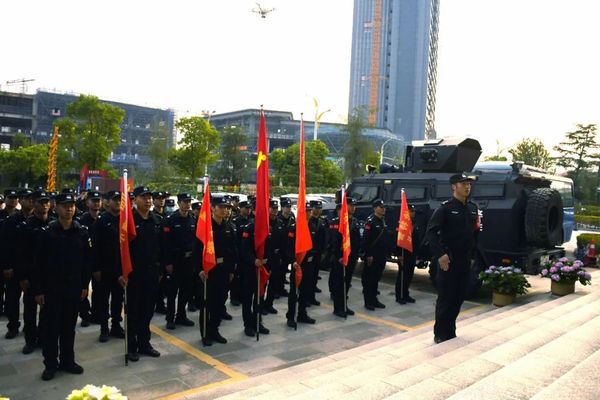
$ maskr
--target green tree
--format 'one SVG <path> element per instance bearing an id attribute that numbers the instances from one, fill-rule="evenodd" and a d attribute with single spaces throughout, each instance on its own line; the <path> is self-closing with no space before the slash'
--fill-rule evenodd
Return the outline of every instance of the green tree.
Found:
<path id="1" fill-rule="evenodd" d="M 221 142 L 219 154 L 220 159 L 214 171 L 215 178 L 230 185 L 235 185 L 239 186 L 241 182 L 247 179 L 250 171 L 247 151 L 245 149 L 247 142 L 247 138 L 240 127 L 226 127 L 220 132 Z"/>
<path id="2" fill-rule="evenodd" d="M 344 148 L 344 175 L 346 179 L 352 179 L 365 173 L 365 165 L 371 163 L 377 165 L 379 158 L 377 152 L 373 149 L 372 145 L 362 134 L 363 129 L 367 127 L 365 116 L 365 112 L 363 108 L 358 107 L 353 110 L 349 116 L 348 123 L 345 129 L 349 136 Z"/>
<path id="3" fill-rule="evenodd" d="M 14 150 L 4 150 L 0 151 L 0 170 L 3 176 L 5 182 L 9 185 L 14 186 L 27 184 L 31 187 L 35 185 L 45 185 L 47 176 L 48 156 L 48 146 L 44 144 L 31 145 L 21 146 Z"/>
<path id="4" fill-rule="evenodd" d="M 507 157 L 499 155 L 495 155 L 491 156 L 487 156 L 483 159 L 486 161 L 506 161 L 508 160 Z"/>
<path id="5" fill-rule="evenodd" d="M 66 149 L 71 150 L 76 163 L 76 169 L 87 163 L 90 169 L 108 169 L 107 161 L 111 153 L 120 143 L 121 124 L 125 115 L 125 111 L 118 107 L 100 101 L 97 97 L 88 95 L 81 95 L 78 100 L 67 106 L 67 117 L 59 120 L 55 123 L 59 128 L 61 139 Z"/>
<path id="6" fill-rule="evenodd" d="M 543 143 L 540 139 L 533 139 L 525 138 L 508 151 L 512 156 L 513 161 L 521 161 L 528 165 L 538 167 L 546 170 L 551 168 L 553 164 L 553 161 L 548 150 L 545 147 Z"/>
<path id="7" fill-rule="evenodd" d="M 153 128 L 150 139 L 150 143 L 147 150 L 147 153 L 152 163 L 152 168 L 146 173 L 144 177 L 139 177 L 142 181 L 161 182 L 168 182 L 174 175 L 174 168 L 172 162 L 173 153 L 169 147 L 170 139 L 170 134 L 165 126 L 158 125 Z"/>
<path id="8" fill-rule="evenodd" d="M 183 136 L 179 143 L 179 147 L 174 153 L 174 163 L 181 173 L 191 177 L 194 182 L 203 175 L 206 166 L 214 163 L 218 158 L 218 152 L 220 141 L 219 132 L 205 119 L 197 116 L 181 118 L 176 124 Z"/>
<path id="9" fill-rule="evenodd" d="M 305 142 L 305 154 L 306 184 L 310 187 L 336 187 L 342 184 L 342 172 L 332 160 L 328 160 L 329 150 L 324 142 L 318 140 Z M 274 169 L 275 173 L 275 181 L 286 186 L 297 186 L 299 182 L 299 144 L 295 144 L 285 149 L 277 149 L 272 152 L 269 157 L 270 167 Z"/>
<path id="10" fill-rule="evenodd" d="M 30 145 L 31 144 L 31 140 L 24 134 L 20 132 L 16 133 L 12 140 L 11 147 L 12 150 L 15 150 L 21 147 L 25 147 Z"/>
<path id="11" fill-rule="evenodd" d="M 580 173 L 595 164 L 600 146 L 597 140 L 597 128 L 595 124 L 584 125 L 582 124 L 576 124 L 577 130 L 566 133 L 566 140 L 553 148 L 560 156 L 555 158 L 556 164 L 570 170 L 572 176 L 576 184 L 579 183 L 579 179 Z"/>

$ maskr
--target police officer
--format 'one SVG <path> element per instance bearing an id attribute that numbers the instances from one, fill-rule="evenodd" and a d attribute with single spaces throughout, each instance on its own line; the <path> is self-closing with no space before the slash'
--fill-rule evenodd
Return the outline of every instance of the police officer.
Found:
<path id="1" fill-rule="evenodd" d="M 319 278 L 319 272 L 322 256 L 325 249 L 326 243 L 327 223 L 325 219 L 321 217 L 322 213 L 322 201 L 318 200 L 310 200 L 309 205 L 310 213 L 308 221 L 309 230 L 311 234 L 313 247 L 307 254 L 303 263 L 308 265 L 309 272 L 312 282 L 312 286 L 310 290 L 310 294 L 307 306 L 316 305 L 321 305 L 316 299 L 315 293 L 320 293 L 321 291 L 317 286 Z"/>
<path id="2" fill-rule="evenodd" d="M 194 244 L 193 255 L 196 272 L 202 281 L 201 288 L 202 305 L 199 319 L 201 327 L 202 341 L 205 346 L 210 346 L 215 342 L 224 344 L 228 341 L 221 335 L 218 329 L 222 319 L 228 285 L 233 278 L 234 266 L 236 257 L 235 246 L 235 232 L 230 224 L 225 221 L 226 212 L 231 206 L 227 199 L 223 197 L 213 197 L 211 201 L 212 221 L 211 219 L 215 252 L 216 266 L 209 271 L 208 275 L 203 271 L 202 260 L 203 243 L 196 239 Z M 207 289 L 206 318 L 206 332 L 203 327 L 204 309 L 204 284 L 205 280 Z"/>
<path id="3" fill-rule="evenodd" d="M 412 225 L 412 241 L 413 251 L 411 252 L 399 247 L 396 247 L 396 253 L 398 261 L 398 273 L 396 277 L 395 290 L 396 301 L 400 304 L 415 303 L 416 300 L 409 295 L 409 288 L 413 278 L 419 247 L 423 237 L 423 234 L 415 220 L 416 211 L 414 205 L 408 205 L 410 217 L 413 222 Z M 396 230 L 398 231 L 399 227 Z"/>
<path id="4" fill-rule="evenodd" d="M 16 211 L 3 222 L 1 227 L 2 259 L 3 273 L 6 287 L 5 302 L 5 312 L 8 319 L 6 339 L 14 339 L 18 334 L 20 323 L 19 319 L 20 311 L 20 300 L 22 291 L 20 285 L 21 272 L 18 267 L 17 249 L 19 232 L 26 220 L 31 216 L 33 209 L 33 203 L 31 197 L 32 191 L 29 189 L 22 189 L 17 192 L 20 199 L 21 206 L 21 210 Z"/>
<path id="5" fill-rule="evenodd" d="M 66 187 L 61 190 L 61 194 L 70 194 L 76 197 L 76 193 L 74 189 Z M 73 218 L 78 221 L 81 217 L 83 213 L 82 209 L 81 211 L 76 205 L 74 217 Z M 86 192 L 85 190 L 84 193 Z"/>
<path id="6" fill-rule="evenodd" d="M 239 214 L 240 210 L 240 205 L 239 207 L 240 200 L 240 196 L 238 195 L 232 195 L 230 196 L 231 206 L 232 204 L 231 211 L 231 217 L 232 219 L 236 217 Z"/>
<path id="7" fill-rule="evenodd" d="M 373 213 L 366 219 L 362 241 L 362 247 L 365 258 L 365 262 L 361 278 L 363 287 L 364 304 L 365 308 L 372 311 L 376 308 L 385 308 L 385 305 L 379 301 L 377 297 L 378 289 L 378 284 L 386 265 L 388 255 L 391 251 L 390 240 L 391 236 L 384 218 L 386 209 L 383 200 L 379 199 L 375 199 L 372 203 L 373 209 Z"/>
<path id="8" fill-rule="evenodd" d="M 242 249 L 242 240 L 243 228 L 251 222 L 250 216 L 251 212 L 251 204 L 247 201 L 242 201 L 238 204 L 239 208 L 238 215 L 235 216 L 232 221 L 235 226 L 237 235 L 236 236 L 236 247 L 238 250 L 238 259 L 241 259 Z M 237 306 L 241 305 L 241 283 L 240 266 L 239 262 L 235 269 L 234 277 L 230 285 L 230 301 L 232 305 Z"/>
<path id="9" fill-rule="evenodd" d="M 166 201 L 169 196 L 169 193 L 165 191 L 156 191 L 152 193 L 153 207 L 151 213 L 156 217 L 162 222 L 168 215 L 166 208 Z M 161 278 L 158 289 L 157 296 L 155 312 L 161 314 L 166 314 L 167 310 L 165 306 L 165 300 L 167 288 L 167 277 L 161 273 Z"/>
<path id="10" fill-rule="evenodd" d="M 330 220 L 329 229 L 330 250 L 334 256 L 335 262 L 332 267 L 330 275 L 330 283 L 332 298 L 334 302 L 334 315 L 344 318 L 348 316 L 354 315 L 354 311 L 346 306 L 344 309 L 344 296 L 347 296 L 351 285 L 353 273 L 358 259 L 358 255 L 360 248 L 360 226 L 358 220 L 353 216 L 356 202 L 352 197 L 346 197 L 348 213 L 351 252 L 348 259 L 348 265 L 344 267 L 341 261 L 343 256 L 342 247 L 342 237 L 339 231 L 341 204 L 336 205 L 336 211 L 338 215 Z M 344 272 L 343 268 L 345 268 L 345 292 L 344 291 Z"/>
<path id="11" fill-rule="evenodd" d="M 42 375 L 43 380 L 53 379 L 57 369 L 74 374 L 83 374 L 83 368 L 75 362 L 74 349 L 75 330 L 78 308 L 82 298 L 86 297 L 91 267 L 91 240 L 87 229 L 72 218 L 75 213 L 75 195 L 64 192 L 56 197 L 58 219 L 48 224 L 41 232 L 34 251 L 32 286 L 36 301 L 41 307 L 42 341 L 45 369 Z"/>
<path id="12" fill-rule="evenodd" d="M 86 207 L 87 211 L 84 212 L 79 219 L 80 224 L 86 226 L 91 233 L 92 226 L 100 215 L 101 209 L 101 200 L 102 196 L 100 192 L 96 191 L 86 191 L 82 193 L 82 199 L 81 208 Z M 90 325 L 90 322 L 99 323 L 97 307 L 94 305 L 97 300 L 98 289 L 96 280 L 92 279 L 92 285 L 91 304 L 89 298 L 87 297 L 83 299 L 80 307 L 79 314 L 81 321 L 81 326 L 86 327 Z"/>
<path id="13" fill-rule="evenodd" d="M 19 202 L 17 191 L 13 189 L 6 189 L 4 192 L 5 201 L 5 206 L 0 212 L 0 232 L 1 230 L 1 226 L 4 221 L 17 210 L 16 207 Z M 0 316 L 5 313 L 5 297 L 6 285 L 5 281 L 4 274 L 0 272 Z M 0 271 L 2 268 L 0 266 Z M 1 247 L 1 241 L 0 244 Z"/>
<path id="14" fill-rule="evenodd" d="M 435 210 L 427 226 L 426 237 L 433 256 L 438 265 L 437 280 L 438 297 L 436 304 L 436 321 L 434 327 L 434 342 L 439 343 L 456 337 L 456 320 L 465 297 L 470 274 L 470 264 L 476 244 L 476 240 L 479 229 L 478 209 L 476 205 L 468 200 L 471 190 L 471 183 L 473 179 L 464 174 L 456 174 L 451 176 L 449 180 L 452 188 L 453 197 L 441 204 L 439 208 Z"/>
<path id="15" fill-rule="evenodd" d="M 120 221 L 120 204 L 122 193 L 114 190 L 106 193 L 105 197 L 108 201 L 108 209 L 99 216 L 91 230 L 93 246 L 94 261 L 92 275 L 96 285 L 96 296 L 93 300 L 93 304 L 97 311 L 98 321 L 100 325 L 100 335 L 98 340 L 103 343 L 108 341 L 110 337 L 125 339 L 125 333 L 120 324 L 124 292 L 118 280 L 122 273 L 119 240 L 120 231 L 119 227 Z M 110 306 L 111 329 L 108 328 L 109 310 L 109 300 Z"/>
<path id="16" fill-rule="evenodd" d="M 133 217 L 137 235 L 130 243 L 130 249 L 132 269 L 127 285 L 128 359 L 135 362 L 139 360 L 139 353 L 153 357 L 160 357 L 160 353 L 152 347 L 150 342 L 151 334 L 149 326 L 153 315 L 156 302 L 156 295 L 158 288 L 160 260 L 160 240 L 161 222 L 154 212 L 149 211 L 152 205 L 152 192 L 145 185 L 134 188 L 135 206 Z M 122 275 L 119 279 L 121 285 L 126 284 Z"/>
<path id="17" fill-rule="evenodd" d="M 179 193 L 177 196 L 179 209 L 164 220 L 163 225 L 163 242 L 164 246 L 163 261 L 167 285 L 167 312 L 166 317 L 167 329 L 174 330 L 176 325 L 194 326 L 194 322 L 187 318 L 185 306 L 192 296 L 194 288 L 194 267 L 192 263 L 192 251 L 196 229 L 196 222 L 190 213 L 192 196 L 188 193 Z M 175 310 L 175 301 L 177 297 L 177 310 Z"/>
<path id="18" fill-rule="evenodd" d="M 277 310 L 273 306 L 274 299 L 279 293 L 279 285 L 282 281 L 284 275 L 283 266 L 281 262 L 281 252 L 286 233 L 277 216 L 279 205 L 278 200 L 270 200 L 269 209 L 269 232 L 265 246 L 266 269 L 270 272 L 269 281 L 265 302 L 261 308 L 262 315 L 271 314 L 277 314 Z"/>
<path id="19" fill-rule="evenodd" d="M 280 223 L 283 227 L 283 231 L 287 234 L 290 230 L 291 227 L 295 225 L 295 217 L 291 210 L 292 204 L 291 200 L 288 198 L 281 198 L 280 203 L 281 209 L 277 217 Z M 289 293 L 285 288 L 285 284 L 289 283 L 286 279 L 286 275 L 289 271 L 290 263 L 286 258 L 282 256 L 282 269 L 283 273 L 281 276 L 280 281 L 272 283 L 278 288 L 278 295 L 284 297 L 288 297 Z"/>

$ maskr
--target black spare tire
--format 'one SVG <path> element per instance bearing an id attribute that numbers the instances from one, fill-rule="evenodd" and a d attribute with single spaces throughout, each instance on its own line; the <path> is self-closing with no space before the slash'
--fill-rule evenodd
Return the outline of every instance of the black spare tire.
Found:
<path id="1" fill-rule="evenodd" d="M 563 238 L 563 205 L 561 196 L 556 190 L 549 188 L 538 188 L 531 193 L 528 199 L 525 214 L 525 228 L 526 238 L 529 244 L 533 246 L 545 248 L 553 247 L 562 244 Z"/>

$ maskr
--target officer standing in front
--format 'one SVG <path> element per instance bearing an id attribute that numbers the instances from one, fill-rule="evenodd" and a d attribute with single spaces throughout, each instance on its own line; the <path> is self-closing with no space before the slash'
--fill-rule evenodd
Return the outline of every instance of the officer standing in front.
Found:
<path id="1" fill-rule="evenodd" d="M 239 306 L 241 303 L 241 276 L 242 240 L 242 236 L 243 228 L 251 222 L 250 216 L 251 212 L 251 204 L 247 201 L 240 201 L 239 206 L 238 215 L 235 216 L 232 221 L 236 229 L 236 245 L 238 256 L 238 263 L 235 270 L 233 279 L 230 285 L 230 303 L 235 306 Z"/>
<path id="2" fill-rule="evenodd" d="M 453 197 L 443 203 L 434 212 L 427 226 L 426 237 L 432 253 L 432 259 L 437 261 L 438 266 L 437 277 L 437 284 L 438 296 L 436 304 L 436 321 L 434 327 L 434 342 L 439 343 L 456 337 L 456 320 L 465 297 L 470 275 L 471 261 L 476 244 L 479 227 L 478 210 L 477 205 L 468 200 L 471 190 L 472 178 L 464 174 L 456 174 L 451 176 L 449 180 L 452 187 Z"/>
<path id="3" fill-rule="evenodd" d="M 287 235 L 291 228 L 291 227 L 295 226 L 295 217 L 291 210 L 292 204 L 291 199 L 282 197 L 280 200 L 281 209 L 277 217 L 280 223 L 283 227 L 283 232 Z M 290 261 L 284 256 L 285 250 L 282 248 L 282 269 L 283 273 L 278 282 L 273 282 L 278 290 L 279 296 L 286 297 L 290 294 L 285 288 L 286 280 L 286 276 L 290 269 Z"/>
<path id="4" fill-rule="evenodd" d="M 45 369 L 42 375 L 43 380 L 53 379 L 57 369 L 74 374 L 83 374 L 83 368 L 75 362 L 74 348 L 75 330 L 79 304 L 87 294 L 91 268 L 91 241 L 87 228 L 83 226 L 73 219 L 75 212 L 75 195 L 68 193 L 62 193 L 56 197 L 58 219 L 44 228 L 40 235 L 34 251 L 34 270 L 32 278 L 32 286 L 36 301 L 41 307 L 42 343 Z"/>
<path id="5" fill-rule="evenodd" d="M 196 222 L 190 213 L 192 196 L 188 193 L 180 193 L 177 195 L 179 209 L 164 220 L 162 229 L 164 249 L 163 253 L 165 273 L 167 285 L 167 302 L 166 327 L 171 330 L 175 329 L 177 325 L 194 326 L 194 322 L 186 317 L 186 304 L 191 299 L 194 288 L 194 267 L 192 263 L 192 250 L 195 238 L 196 228 Z M 177 310 L 175 303 L 177 297 Z"/>
<path id="6" fill-rule="evenodd" d="M 168 215 L 166 208 L 166 201 L 169 197 L 169 193 L 165 191 L 156 191 L 152 193 L 152 198 L 153 206 L 151 212 L 161 223 Z M 161 277 L 157 294 L 155 313 L 166 314 L 165 300 L 167 287 L 167 276 L 161 273 Z"/>
<path id="7" fill-rule="evenodd" d="M 310 289 L 308 304 L 305 306 L 309 307 L 312 305 L 320 306 L 320 302 L 316 298 L 316 293 L 321 293 L 321 291 L 317 286 L 319 278 L 319 271 L 321 263 L 321 259 L 326 243 L 327 224 L 325 219 L 321 217 L 322 213 L 322 201 L 318 200 L 309 200 L 309 206 L 310 212 L 308 220 L 308 224 L 313 246 L 311 250 L 307 253 L 302 267 L 304 272 L 305 267 L 308 267 L 310 278 L 312 285 Z M 304 284 L 304 277 L 301 284 Z M 299 317 L 299 322 L 303 319 Z"/>
<path id="8" fill-rule="evenodd" d="M 385 308 L 385 305 L 379 301 L 377 297 L 378 291 L 378 284 L 386 265 L 387 257 L 391 250 L 390 241 L 390 234 L 384 218 L 386 210 L 384 202 L 380 199 L 375 199 L 372 204 L 373 208 L 373 213 L 366 219 L 362 241 L 362 249 L 364 253 L 365 263 L 363 267 L 362 278 L 364 305 L 368 310 L 373 311 L 377 308 Z"/>
<path id="9" fill-rule="evenodd" d="M 83 225 L 87 227 L 90 232 L 93 224 L 95 223 L 101 212 L 101 201 L 102 195 L 97 191 L 87 191 L 85 194 L 85 204 L 86 210 L 80 217 L 79 222 Z M 85 327 L 89 326 L 91 322 L 99 323 L 98 313 L 96 304 L 97 302 L 98 289 L 96 280 L 92 280 L 92 287 L 91 302 L 87 297 L 83 299 L 80 308 L 79 313 L 81 320 L 81 326 Z M 85 207 L 82 202 L 82 207 Z"/>
<path id="10" fill-rule="evenodd" d="M 0 212 L 0 231 L 4 221 L 15 212 L 17 211 L 16 207 L 19 203 L 18 195 L 16 190 L 12 189 L 6 189 L 4 192 L 5 202 L 5 206 Z M 0 268 L 0 316 L 5 313 L 5 299 L 6 285 L 4 273 L 2 273 L 2 268 Z M 0 237 L 0 247 L 2 244 L 2 240 Z"/>
<path id="11" fill-rule="evenodd" d="M 157 216 L 150 211 L 152 204 L 152 193 L 146 186 L 140 186 L 135 188 L 133 193 L 136 207 L 133 211 L 133 218 L 137 235 L 130 243 L 130 249 L 132 269 L 127 285 L 128 359 L 134 362 L 139 360 L 139 353 L 153 357 L 160 357 L 160 353 L 152 347 L 151 342 L 150 322 L 154 313 L 159 279 L 160 255 L 160 232 L 161 222 Z M 125 282 L 122 276 L 118 279 L 124 287 Z"/>

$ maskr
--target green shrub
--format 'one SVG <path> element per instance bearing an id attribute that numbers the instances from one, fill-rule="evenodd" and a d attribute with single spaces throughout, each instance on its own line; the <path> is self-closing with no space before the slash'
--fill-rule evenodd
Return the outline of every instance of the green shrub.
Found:
<path id="1" fill-rule="evenodd" d="M 595 226 L 600 226 L 600 216 L 584 215 L 575 215 L 575 222 L 582 224 L 590 225 Z"/>
<path id="2" fill-rule="evenodd" d="M 588 204 L 584 204 L 576 207 L 575 215 L 579 215 L 596 216 L 600 216 L 600 206 L 592 205 Z"/>
<path id="3" fill-rule="evenodd" d="M 585 246 L 590 243 L 592 239 L 594 239 L 596 244 L 596 245 L 600 246 L 600 234 L 590 233 L 582 233 L 577 236 L 577 242 L 578 246 Z"/>

